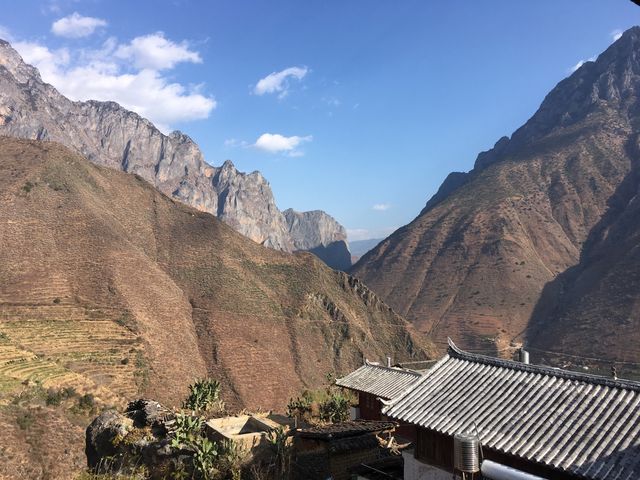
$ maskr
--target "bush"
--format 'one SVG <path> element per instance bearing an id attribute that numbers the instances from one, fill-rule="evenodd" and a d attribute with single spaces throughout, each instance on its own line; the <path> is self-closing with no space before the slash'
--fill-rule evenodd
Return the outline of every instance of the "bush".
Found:
<path id="1" fill-rule="evenodd" d="M 16 417 L 16 422 L 21 430 L 26 430 L 32 426 L 35 420 L 35 418 L 31 412 L 28 412 L 21 414 Z"/>
<path id="2" fill-rule="evenodd" d="M 304 391 L 301 397 L 291 398 L 287 405 L 287 416 L 292 418 L 296 416 L 307 420 L 310 416 L 312 411 L 312 400 L 311 395 L 308 391 Z"/>
<path id="3" fill-rule="evenodd" d="M 241 464 L 244 457 L 242 450 L 234 443 L 230 441 L 216 442 L 212 441 L 205 437 L 199 436 L 194 438 L 188 447 L 194 451 L 192 458 L 194 478 L 205 480 L 239 480 L 241 475 Z"/>
<path id="4" fill-rule="evenodd" d="M 94 396 L 91 394 L 86 394 L 79 397 L 77 401 L 77 409 L 82 411 L 86 411 L 90 412 L 94 410 L 96 404 Z"/>
<path id="5" fill-rule="evenodd" d="M 185 444 L 192 442 L 195 438 L 200 436 L 202 430 L 203 422 L 202 418 L 194 416 L 182 414 L 177 414 L 173 428 L 171 432 L 171 445 L 175 448 L 180 448 Z"/>
<path id="6" fill-rule="evenodd" d="M 51 406 L 59 406 L 63 401 L 76 396 L 77 394 L 73 387 L 66 387 L 61 389 L 57 389 L 49 388 L 46 393 L 45 400 L 46 405 Z"/>
<path id="7" fill-rule="evenodd" d="M 271 430 L 268 434 L 267 438 L 273 454 L 273 460 L 278 478 L 286 478 L 289 467 L 291 455 L 291 447 L 288 441 L 288 435 L 282 426 L 277 428 L 278 429 Z"/>
<path id="8" fill-rule="evenodd" d="M 350 400 L 339 392 L 333 392 L 320 406 L 320 416 L 321 420 L 333 423 L 345 421 L 349 419 L 350 409 Z"/>
<path id="9" fill-rule="evenodd" d="M 223 410 L 223 404 L 220 399 L 220 384 L 217 380 L 209 379 L 197 380 L 194 384 L 189 386 L 190 393 L 184 403 L 184 408 L 196 411 L 206 410 L 216 402 L 220 410 Z"/>

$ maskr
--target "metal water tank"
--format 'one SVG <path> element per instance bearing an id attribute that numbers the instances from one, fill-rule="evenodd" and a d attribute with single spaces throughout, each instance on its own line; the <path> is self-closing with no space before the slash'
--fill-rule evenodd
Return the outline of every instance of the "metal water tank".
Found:
<path id="1" fill-rule="evenodd" d="M 479 440 L 475 435 L 465 434 L 454 434 L 454 468 L 459 471 L 464 472 L 478 472 L 480 469 L 479 454 Z"/>

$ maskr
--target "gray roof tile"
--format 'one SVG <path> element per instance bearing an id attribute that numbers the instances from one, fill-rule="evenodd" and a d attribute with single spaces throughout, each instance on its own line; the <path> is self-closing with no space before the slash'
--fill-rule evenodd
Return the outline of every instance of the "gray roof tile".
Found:
<path id="1" fill-rule="evenodd" d="M 640 478 L 640 383 L 597 376 L 476 355 L 461 351 L 451 341 L 447 355 L 386 407 L 383 412 L 391 417 L 450 435 L 477 429 L 483 446 L 590 479 L 632 480 Z"/>
<path id="2" fill-rule="evenodd" d="M 385 367 L 367 362 L 367 363 L 353 372 L 346 376 L 337 380 L 336 385 L 353 390 L 369 393 L 386 400 L 392 399 L 397 395 L 403 392 L 420 378 L 421 374 L 415 371 L 391 367 Z"/>

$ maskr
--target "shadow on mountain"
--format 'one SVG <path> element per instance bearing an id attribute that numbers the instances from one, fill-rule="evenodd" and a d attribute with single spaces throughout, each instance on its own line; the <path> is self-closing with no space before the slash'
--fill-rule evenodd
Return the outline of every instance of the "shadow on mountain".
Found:
<path id="1" fill-rule="evenodd" d="M 347 271 L 351 268 L 351 255 L 348 247 L 345 241 L 339 240 L 326 245 L 320 245 L 307 251 L 311 252 L 323 261 L 330 267 L 336 270 Z"/>
<path id="2" fill-rule="evenodd" d="M 546 284 L 530 318 L 525 337 L 527 343 L 536 348 L 626 361 L 640 359 L 640 350 L 630 343 L 640 324 L 638 320 L 640 281 L 640 150 L 638 143 L 640 135 L 636 135 L 627 142 L 626 151 L 631 163 L 630 171 L 607 202 L 607 210 L 600 220 L 591 230 L 583 246 L 578 264 L 561 273 L 552 281 Z"/>

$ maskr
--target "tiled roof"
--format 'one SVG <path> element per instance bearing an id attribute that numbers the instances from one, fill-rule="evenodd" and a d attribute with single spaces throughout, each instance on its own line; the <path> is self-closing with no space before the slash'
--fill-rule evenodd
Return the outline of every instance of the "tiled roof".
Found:
<path id="1" fill-rule="evenodd" d="M 629 480 L 640 478 L 640 383 L 607 378 L 482 356 L 463 352 L 450 342 L 448 354 L 407 391 L 382 410 L 390 417 L 450 435 L 477 430 L 483 446 L 588 479 Z"/>
<path id="2" fill-rule="evenodd" d="M 295 435 L 306 438 L 314 438 L 333 439 L 349 437 L 388 430 L 395 428 L 397 424 L 392 421 L 357 420 L 353 421 L 348 421 L 332 424 L 321 425 L 298 430 Z"/>
<path id="3" fill-rule="evenodd" d="M 417 372 L 409 370 L 371 364 L 367 363 L 348 375 L 336 381 L 336 385 L 353 390 L 369 393 L 381 398 L 388 400 L 392 399 L 399 394 L 403 392 L 420 378 L 421 374 Z"/>

